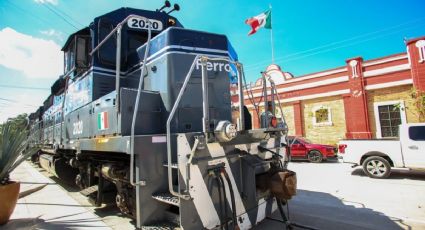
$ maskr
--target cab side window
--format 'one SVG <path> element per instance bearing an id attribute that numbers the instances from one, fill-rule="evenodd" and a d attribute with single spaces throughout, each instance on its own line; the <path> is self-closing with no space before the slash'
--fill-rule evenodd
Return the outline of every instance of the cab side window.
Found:
<path id="1" fill-rule="evenodd" d="M 105 42 L 99 49 L 97 53 L 98 53 L 98 56 L 99 62 L 105 65 L 115 66 L 116 52 L 116 34 L 113 35 L 107 40 Z M 98 39 L 97 44 L 98 44 L 103 41 L 106 37 L 114 28 L 113 24 L 109 22 L 105 19 L 101 19 L 98 24 Z"/>
<path id="2" fill-rule="evenodd" d="M 410 126 L 408 132 L 409 130 L 409 136 L 411 140 L 418 141 L 425 141 L 425 126 Z"/>
<path id="3" fill-rule="evenodd" d="M 89 57 L 90 47 L 90 37 L 88 36 L 77 36 L 76 41 L 77 46 L 76 49 L 76 67 L 83 68 L 85 68 L 89 67 L 90 63 Z"/>
<path id="4" fill-rule="evenodd" d="M 86 35 L 74 35 L 67 46 L 64 50 L 64 59 L 65 67 L 64 69 L 65 75 L 69 75 L 73 77 L 77 76 L 87 70 L 90 65 L 90 61 L 89 54 L 91 47 L 90 40 L 90 36 Z"/>
<path id="5" fill-rule="evenodd" d="M 75 65 L 75 46 L 74 42 L 71 42 L 68 46 L 64 54 L 65 69 L 65 73 L 67 73 L 73 69 Z"/>

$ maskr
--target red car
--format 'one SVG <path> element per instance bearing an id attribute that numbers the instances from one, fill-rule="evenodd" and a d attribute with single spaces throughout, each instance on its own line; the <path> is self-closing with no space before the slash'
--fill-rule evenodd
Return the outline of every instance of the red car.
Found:
<path id="1" fill-rule="evenodd" d="M 319 144 L 314 144 L 306 138 L 300 137 L 288 136 L 288 143 L 291 148 L 291 159 L 307 159 L 311 162 L 319 163 L 330 158 L 337 158 L 337 149 L 335 146 Z"/>

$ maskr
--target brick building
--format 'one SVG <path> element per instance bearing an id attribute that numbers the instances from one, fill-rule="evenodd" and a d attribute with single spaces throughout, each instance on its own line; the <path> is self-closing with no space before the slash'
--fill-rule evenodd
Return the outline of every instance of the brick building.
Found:
<path id="1" fill-rule="evenodd" d="M 294 77 L 290 74 L 280 70 L 279 66 L 275 65 L 269 66 L 266 71 L 275 83 L 285 118 L 289 127 L 289 135 L 295 135 L 304 136 L 318 143 L 335 144 L 339 139 L 348 138 L 356 139 L 363 138 L 379 138 L 394 137 L 398 135 L 398 124 L 405 123 L 423 122 L 424 117 L 420 115 L 421 110 L 417 107 L 418 101 L 417 92 L 425 92 L 425 37 L 420 37 L 406 42 L 407 52 L 392 55 L 372 60 L 364 60 L 360 56 L 346 60 L 346 65 L 341 67 L 298 77 Z M 261 78 L 251 88 L 253 99 L 263 111 L 264 103 L 262 99 L 262 87 Z M 245 91 L 245 104 L 251 113 L 254 127 L 259 127 L 259 117 Z M 238 95 L 233 94 L 233 101 L 238 102 Z"/>

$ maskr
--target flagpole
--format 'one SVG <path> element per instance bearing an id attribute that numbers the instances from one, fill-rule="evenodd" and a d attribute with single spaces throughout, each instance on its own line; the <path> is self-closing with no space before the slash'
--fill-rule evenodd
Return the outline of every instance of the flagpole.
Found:
<path id="1" fill-rule="evenodd" d="M 273 18 L 271 18 L 271 22 L 270 37 L 271 43 L 272 59 L 272 64 L 274 64 L 274 49 L 273 34 Z M 273 5 L 269 4 L 270 13 L 272 14 L 272 6 Z M 270 16 L 273 17 L 273 15 Z"/>

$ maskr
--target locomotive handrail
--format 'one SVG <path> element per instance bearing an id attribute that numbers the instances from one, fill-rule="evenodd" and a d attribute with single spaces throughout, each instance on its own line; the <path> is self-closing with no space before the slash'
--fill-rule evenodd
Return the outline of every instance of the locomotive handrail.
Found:
<path id="1" fill-rule="evenodd" d="M 203 131 L 206 132 L 210 126 L 205 122 L 208 121 L 208 96 L 207 92 L 208 86 L 208 79 L 206 71 L 206 60 L 217 61 L 226 61 L 235 64 L 238 68 L 238 74 L 242 73 L 242 66 L 239 62 L 233 61 L 228 58 L 210 58 L 206 56 L 197 55 L 194 60 L 185 78 L 185 79 L 168 117 L 166 125 L 167 153 L 168 185 L 170 194 L 181 198 L 186 200 L 190 200 L 190 195 L 184 194 L 179 193 L 174 191 L 172 180 L 172 167 L 171 144 L 171 122 L 173 118 L 182 97 L 186 89 L 188 83 L 192 75 L 195 65 L 200 58 L 202 62 L 202 79 L 203 101 Z M 239 103 L 240 115 L 240 119 L 241 127 L 243 127 L 244 121 L 243 107 L 242 86 L 242 79 L 241 74 L 238 78 L 238 86 L 241 99 Z M 191 156 L 191 159 L 193 156 L 193 149 Z M 189 187 L 188 180 L 186 186 Z"/>
<path id="2" fill-rule="evenodd" d="M 239 62 L 230 60 L 229 58 L 217 57 L 212 58 L 206 57 L 207 60 L 214 61 L 225 61 L 233 64 L 236 65 L 237 69 L 238 81 L 238 88 L 239 100 L 238 104 L 239 108 L 239 121 L 238 128 L 240 131 L 245 129 L 244 124 L 245 124 L 244 120 L 244 114 L 243 109 L 244 105 L 243 96 L 243 87 L 242 80 L 244 77 L 243 65 Z"/>
<path id="3" fill-rule="evenodd" d="M 240 127 L 239 130 L 245 130 L 245 122 L 244 103 L 243 84 L 243 79 L 245 78 L 243 69 L 243 65 L 240 63 L 236 63 L 237 67 L 238 67 L 238 71 L 240 75 L 238 78 L 238 84 L 239 102 L 239 118 L 240 122 L 239 127 Z"/>
<path id="4" fill-rule="evenodd" d="M 279 109 L 281 114 L 281 118 L 282 118 L 284 123 L 287 124 L 286 121 L 283 111 L 281 104 L 280 98 L 276 88 L 276 86 L 273 80 L 272 78 L 271 80 L 271 76 L 266 73 L 267 76 L 269 76 L 269 79 L 268 79 L 271 85 L 272 91 L 273 91 L 272 94 L 275 94 L 277 98 L 279 106 Z"/>
<path id="5" fill-rule="evenodd" d="M 117 25 L 100 43 L 90 52 L 90 56 L 91 56 L 107 41 L 119 28 L 120 27 L 132 17 L 136 17 L 140 19 L 144 20 L 150 25 L 151 23 L 148 18 L 141 16 L 133 14 L 130 14 L 123 20 L 119 23 Z M 151 26 L 149 26 L 148 29 L 149 32 L 151 30 Z"/>
<path id="6" fill-rule="evenodd" d="M 93 56 L 94 53 L 99 50 L 102 45 L 116 32 L 117 32 L 117 36 L 116 57 L 116 93 L 117 91 L 116 98 L 116 109 L 119 114 L 120 111 L 120 98 L 119 91 L 120 85 L 121 63 L 121 31 L 122 27 L 131 17 L 135 17 L 145 21 L 149 26 L 148 27 L 148 34 L 151 34 L 151 21 L 147 18 L 142 16 L 131 14 L 119 23 L 117 25 L 96 47 L 90 52 L 90 56 Z M 150 38 L 147 39 L 150 40 Z"/>
<path id="7" fill-rule="evenodd" d="M 65 102 L 67 94 L 67 92 L 69 85 L 69 77 L 68 79 L 69 74 L 65 75 L 64 77 L 66 81 L 65 84 L 63 100 L 61 106 L 61 119 L 60 136 L 60 142 L 59 142 L 62 147 L 63 144 L 63 138 L 64 140 L 63 133 L 63 127 L 65 124 Z M 72 68 L 75 69 L 75 68 L 76 67 Z"/>
<path id="8" fill-rule="evenodd" d="M 134 146 L 135 126 L 140 98 L 140 94 L 142 82 L 142 78 L 144 74 L 146 62 L 148 54 L 151 37 L 151 22 L 148 18 L 141 16 L 132 14 L 129 15 L 116 26 L 90 53 L 91 57 L 116 31 L 117 33 L 117 42 L 116 65 L 116 91 L 117 95 L 116 104 L 118 112 L 119 112 L 119 89 L 120 85 L 119 82 L 120 78 L 121 48 L 121 31 L 122 27 L 131 17 L 135 17 L 145 21 L 149 27 L 147 27 L 148 33 L 148 39 L 146 43 L 146 47 L 141 73 L 141 79 L 140 79 L 134 108 L 132 120 L 130 139 L 130 185 L 136 186 L 141 183 L 134 181 Z"/>
<path id="9" fill-rule="evenodd" d="M 143 77 L 145 73 L 145 69 L 150 46 L 151 34 L 151 23 L 148 18 L 143 17 L 139 17 L 144 19 L 148 25 L 148 38 L 146 43 L 146 47 L 144 56 L 142 68 L 140 77 L 139 82 L 135 104 L 132 119 L 131 131 L 130 140 L 130 184 L 134 186 L 139 185 L 140 181 L 136 182 L 132 181 L 134 180 L 134 146 L 135 126 L 140 98 L 140 94 L 141 90 Z M 126 19 L 127 20 L 133 15 L 129 15 Z M 119 94 L 118 90 L 117 92 L 117 96 Z M 118 58 L 117 61 L 121 61 Z M 119 75 L 119 72 L 117 72 L 117 75 Z"/>
<path id="10" fill-rule="evenodd" d="M 187 200 L 191 199 L 189 195 L 183 195 L 179 193 L 174 191 L 172 180 L 172 172 L 171 141 L 171 132 L 170 125 L 183 94 L 190 79 L 196 63 L 200 57 L 200 55 L 197 55 L 194 60 L 186 76 L 182 86 L 171 110 L 167 120 L 166 127 L 167 150 L 167 154 L 168 184 L 170 194 L 179 197 L 183 199 Z"/>
<path id="11" fill-rule="evenodd" d="M 203 110 L 202 124 L 203 132 L 204 132 L 206 136 L 208 131 L 209 133 L 209 104 L 208 89 L 209 91 L 208 82 L 207 62 L 208 58 L 206 56 L 202 56 L 201 59 L 201 73 L 202 97 L 203 101 L 202 105 L 203 107 L 202 112 Z"/>

